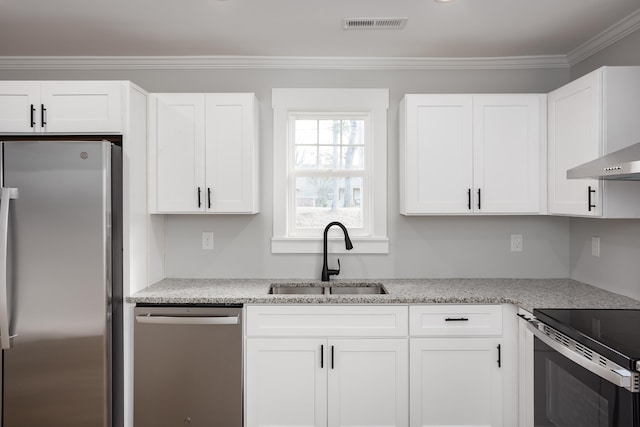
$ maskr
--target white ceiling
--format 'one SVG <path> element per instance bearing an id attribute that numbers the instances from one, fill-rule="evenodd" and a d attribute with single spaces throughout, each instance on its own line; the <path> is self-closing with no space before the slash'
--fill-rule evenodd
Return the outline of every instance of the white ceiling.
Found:
<path id="1" fill-rule="evenodd" d="M 553 55 L 565 55 L 639 9 L 639 0 L 456 0 L 451 3 L 439 3 L 429 0 L 98 0 L 0 0 L 0 56 L 285 56 L 461 58 Z M 405 30 L 368 30 L 346 31 L 341 28 L 343 17 L 409 17 Z"/>

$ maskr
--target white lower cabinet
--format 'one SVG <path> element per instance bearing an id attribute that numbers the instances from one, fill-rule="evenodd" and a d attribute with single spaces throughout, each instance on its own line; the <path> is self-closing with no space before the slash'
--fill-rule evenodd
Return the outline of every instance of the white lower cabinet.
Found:
<path id="1" fill-rule="evenodd" d="M 410 307 L 410 427 L 440 427 L 445 426 L 484 427 L 517 426 L 517 372 L 518 366 L 517 349 L 517 326 L 515 305 L 465 305 L 433 304 L 429 305 L 415 305 Z"/>
<path id="2" fill-rule="evenodd" d="M 411 366 L 410 389 L 411 427 L 426 426 L 488 426 L 497 427 L 503 425 L 502 384 L 502 373 L 498 363 L 502 340 L 498 338 L 421 338 L 411 339 L 410 349 Z"/>
<path id="3" fill-rule="evenodd" d="M 327 425 L 327 372 L 322 360 L 326 355 L 326 339 L 299 339 L 251 338 L 247 340 L 246 355 L 246 426 L 296 426 L 323 427 Z"/>
<path id="4" fill-rule="evenodd" d="M 302 314 L 295 305 L 277 308 L 266 306 L 249 306 L 247 316 L 246 365 L 246 427 L 289 426 L 341 427 L 354 426 L 375 426 L 408 427 L 408 393 L 409 363 L 407 331 L 407 306 L 380 307 L 380 322 L 375 321 L 375 306 L 314 306 L 304 307 L 306 323 L 299 323 Z M 355 335 L 362 328 L 369 329 L 369 334 L 380 333 L 379 337 L 359 337 Z M 387 319 L 392 317 L 398 320 L 399 330 L 386 328 Z M 326 335 L 330 330 L 341 334 L 339 339 Z M 297 324 L 299 337 L 289 337 Z M 279 330 L 285 337 L 275 337 Z M 287 317 L 296 323 L 286 322 Z"/>
<path id="5" fill-rule="evenodd" d="M 337 305 L 248 305 L 246 315 L 246 376 L 245 427 L 336 427 L 340 426 L 431 427 L 457 426 L 462 427 L 512 427 L 518 425 L 518 339 L 515 305 L 458 305 L 440 304 L 403 306 L 385 305 Z"/>
<path id="6" fill-rule="evenodd" d="M 407 387 L 408 371 L 408 344 L 406 338 L 391 339 L 382 338 L 380 339 L 341 339 L 329 340 L 330 365 L 328 371 L 328 426 L 334 427 L 359 426 L 408 426 L 408 391 Z"/>

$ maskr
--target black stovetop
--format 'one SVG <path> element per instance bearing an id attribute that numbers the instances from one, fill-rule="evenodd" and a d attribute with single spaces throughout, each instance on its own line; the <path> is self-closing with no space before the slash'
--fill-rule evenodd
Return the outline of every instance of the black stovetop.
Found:
<path id="1" fill-rule="evenodd" d="M 536 309 L 533 314 L 541 321 L 625 368 L 635 370 L 635 362 L 640 360 L 640 310 L 608 309 Z"/>

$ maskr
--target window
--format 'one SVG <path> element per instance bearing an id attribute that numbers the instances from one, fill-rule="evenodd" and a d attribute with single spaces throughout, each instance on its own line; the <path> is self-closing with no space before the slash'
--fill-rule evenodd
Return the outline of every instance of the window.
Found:
<path id="1" fill-rule="evenodd" d="M 351 236 L 369 235 L 369 223 L 368 200 L 362 201 L 360 195 L 364 185 L 368 187 L 369 155 L 367 144 L 367 138 L 370 133 L 368 115 L 344 114 L 317 114 L 291 113 L 289 117 L 289 153 L 294 158 L 290 159 L 289 182 L 289 193 L 296 196 L 289 198 L 288 216 L 293 219 L 288 225 L 288 236 L 317 236 L 330 221 L 340 221 L 349 229 Z"/>
<path id="2" fill-rule="evenodd" d="M 388 91 L 379 89 L 273 89 L 274 122 L 274 234 L 272 240 L 272 253 L 322 253 L 322 238 L 325 225 L 332 221 L 340 221 L 347 227 L 354 244 L 354 251 L 362 253 L 388 253 L 388 240 L 386 233 L 386 116 L 388 105 Z M 330 250 L 341 252 L 339 244 Z M 341 232 L 335 228 L 334 233 L 341 238 Z"/>

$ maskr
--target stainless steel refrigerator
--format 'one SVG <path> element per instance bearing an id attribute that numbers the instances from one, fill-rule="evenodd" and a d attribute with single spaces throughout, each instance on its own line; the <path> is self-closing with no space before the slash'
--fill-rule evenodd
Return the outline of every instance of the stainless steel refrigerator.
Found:
<path id="1" fill-rule="evenodd" d="M 2 145 L 2 192 L 0 200 L 0 339 L 2 346 L 2 427 L 110 427 L 122 424 L 121 334 L 122 326 L 122 243 L 121 150 L 116 141 L 65 139 L 34 140 L 30 138 L 0 138 Z"/>

